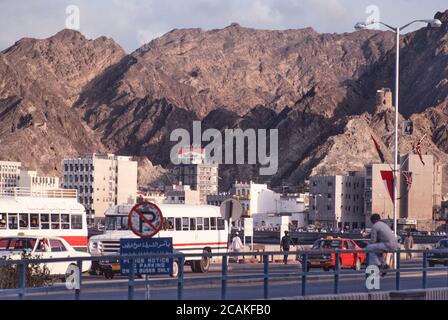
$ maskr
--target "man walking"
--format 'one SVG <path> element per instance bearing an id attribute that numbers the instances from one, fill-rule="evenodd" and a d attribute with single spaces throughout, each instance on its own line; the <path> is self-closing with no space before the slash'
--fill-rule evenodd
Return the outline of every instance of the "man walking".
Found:
<path id="1" fill-rule="evenodd" d="M 384 259 L 383 254 L 389 251 L 395 251 L 400 249 L 400 245 L 391 228 L 385 223 L 381 219 L 380 215 L 374 213 L 371 217 L 371 221 L 373 225 L 371 233 L 371 241 L 372 243 L 367 246 L 366 251 L 375 251 L 369 254 L 369 264 L 370 266 L 374 265 L 379 267 L 382 271 L 389 268 Z"/>
<path id="2" fill-rule="evenodd" d="M 412 250 L 414 245 L 414 240 L 410 232 L 408 231 L 406 236 L 404 240 L 404 244 L 405 250 Z M 406 260 L 411 260 L 412 258 L 412 252 L 408 252 L 407 254 L 406 252 Z"/>
<path id="3" fill-rule="evenodd" d="M 289 235 L 289 233 L 288 231 L 284 231 L 285 234 L 281 240 L 281 250 L 282 250 L 286 253 L 290 251 L 290 246 L 294 244 L 292 240 Z M 285 254 L 284 257 L 284 261 L 283 259 L 285 266 L 288 262 L 288 254 Z"/>

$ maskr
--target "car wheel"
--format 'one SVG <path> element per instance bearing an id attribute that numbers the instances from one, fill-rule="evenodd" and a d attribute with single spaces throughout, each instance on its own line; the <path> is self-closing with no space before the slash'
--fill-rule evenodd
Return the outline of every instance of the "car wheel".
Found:
<path id="1" fill-rule="evenodd" d="M 177 278 L 179 275 L 179 263 L 176 259 L 174 262 L 173 260 L 173 267 L 172 271 L 170 275 L 173 278 Z"/>
<path id="2" fill-rule="evenodd" d="M 358 258 L 355 263 L 354 268 L 354 270 L 359 271 L 361 270 L 362 264 L 360 259 Z"/>
<path id="3" fill-rule="evenodd" d="M 329 267 L 325 267 L 322 269 L 326 272 L 329 272 L 330 270 L 330 268 Z"/>

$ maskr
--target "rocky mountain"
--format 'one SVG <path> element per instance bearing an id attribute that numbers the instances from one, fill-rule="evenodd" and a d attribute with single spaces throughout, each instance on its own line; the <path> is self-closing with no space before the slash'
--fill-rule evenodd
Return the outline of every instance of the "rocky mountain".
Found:
<path id="1" fill-rule="evenodd" d="M 103 38 L 88 40 L 78 32 L 65 30 L 46 40 L 23 39 L 0 54 L 0 150 L 2 158 L 20 160 L 27 166 L 41 168 L 46 173 L 59 173 L 63 156 L 96 151 L 107 151 L 139 157 L 143 184 L 165 178 L 164 168 L 169 167 L 170 142 L 169 136 L 173 129 L 184 128 L 190 131 L 194 120 L 201 120 L 203 128 L 279 129 L 279 173 L 273 177 L 257 177 L 257 166 L 223 166 L 221 173 L 223 185 L 228 186 L 232 178 L 263 180 L 275 185 L 299 183 L 312 173 L 333 174 L 360 168 L 366 163 L 378 160 L 370 138 L 372 133 L 389 149 L 392 144 L 392 110 L 376 110 L 376 89 L 383 87 L 393 87 L 394 71 L 394 35 L 389 32 L 365 31 L 342 34 L 320 34 L 311 29 L 277 31 L 255 30 L 233 24 L 224 29 L 205 31 L 198 29 L 174 30 L 127 55 L 112 39 Z M 419 135 L 428 134 L 423 150 L 435 154 L 440 161 L 446 161 L 448 149 L 447 119 L 448 115 L 448 12 L 436 14 L 443 22 L 443 27 L 437 30 L 424 28 L 402 38 L 401 111 L 404 117 L 413 119 L 416 124 L 416 137 L 401 140 L 402 153 L 408 151 Z"/>

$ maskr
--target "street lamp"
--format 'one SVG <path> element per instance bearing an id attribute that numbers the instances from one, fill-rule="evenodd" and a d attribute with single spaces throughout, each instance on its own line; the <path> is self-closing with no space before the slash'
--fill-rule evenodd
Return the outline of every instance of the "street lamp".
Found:
<path id="1" fill-rule="evenodd" d="M 360 22 L 355 25 L 355 30 L 365 30 L 369 25 L 379 24 L 384 26 L 392 30 L 396 35 L 396 61 L 395 94 L 395 122 L 394 145 L 394 177 L 393 200 L 393 209 L 394 231 L 395 236 L 397 236 L 397 211 L 396 198 L 398 193 L 397 186 L 398 176 L 397 178 L 398 168 L 398 132 L 399 110 L 399 72 L 400 50 L 400 32 L 415 23 L 426 23 L 433 28 L 437 28 L 442 26 L 442 22 L 438 19 L 429 19 L 425 20 L 415 20 L 401 27 L 393 27 L 389 25 L 379 21 L 373 21 L 366 23 Z"/>

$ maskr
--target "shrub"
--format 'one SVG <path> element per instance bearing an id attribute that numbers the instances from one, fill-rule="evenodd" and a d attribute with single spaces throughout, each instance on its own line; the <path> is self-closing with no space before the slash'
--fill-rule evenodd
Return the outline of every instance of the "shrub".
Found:
<path id="1" fill-rule="evenodd" d="M 26 272 L 26 287 L 31 288 L 41 287 L 45 287 L 51 285 L 53 281 L 49 270 L 46 265 L 40 264 L 32 261 L 40 258 L 38 257 L 33 257 L 29 254 L 24 252 L 21 256 L 22 260 L 23 259 L 29 260 L 28 266 Z M 0 289 L 14 289 L 19 288 L 19 283 L 20 271 L 19 264 L 12 264 L 10 265 L 6 265 L 0 266 Z M 12 260 L 10 257 L 6 260 Z"/>

